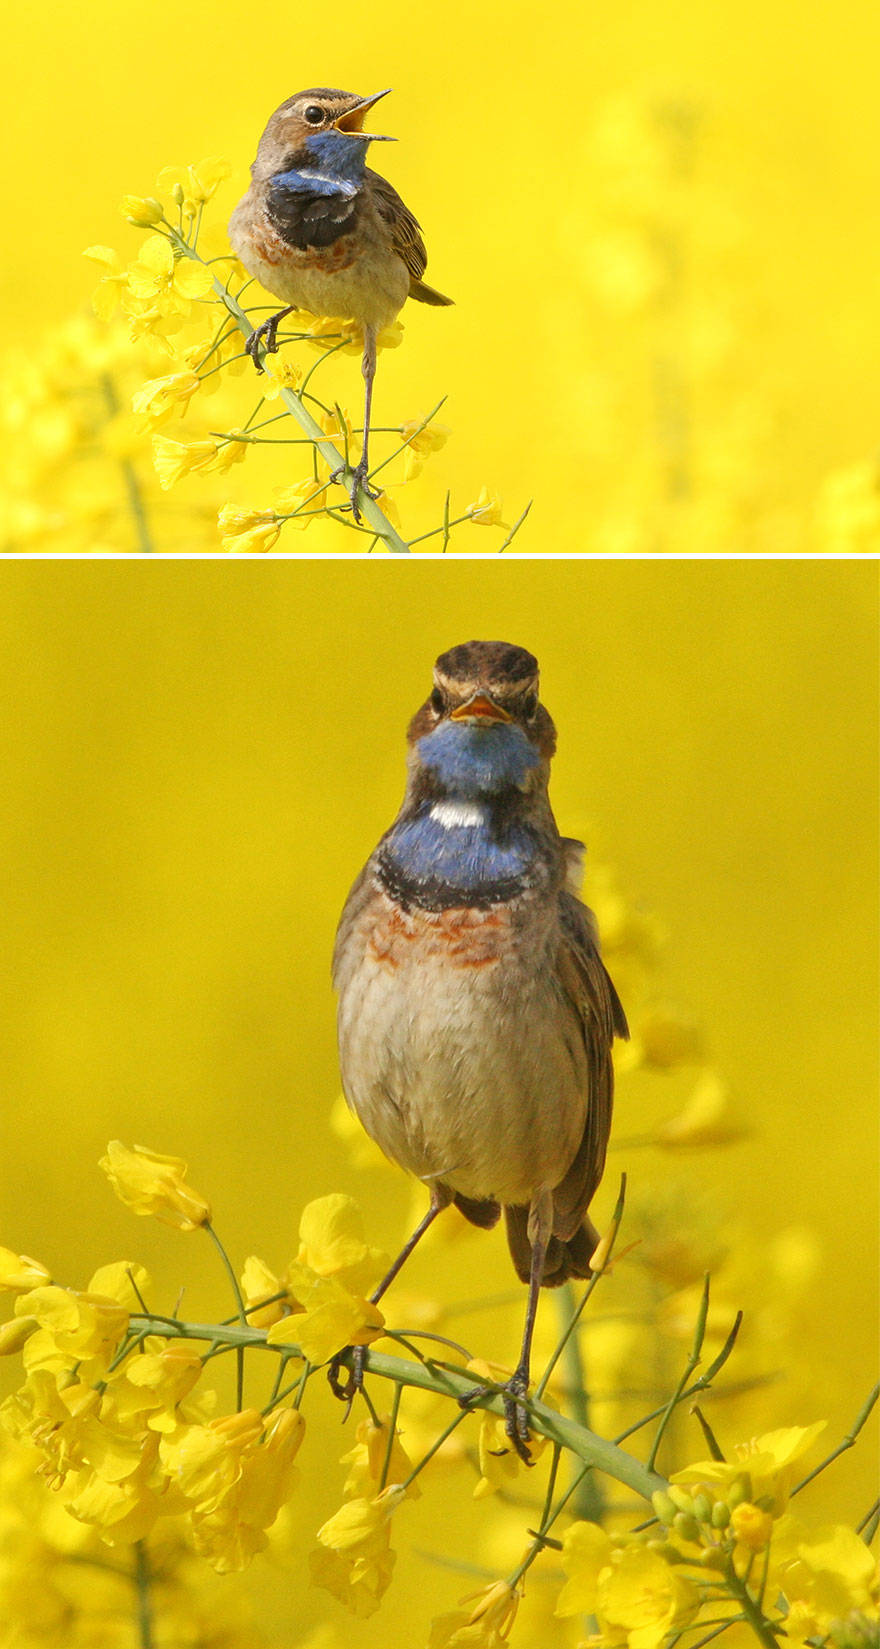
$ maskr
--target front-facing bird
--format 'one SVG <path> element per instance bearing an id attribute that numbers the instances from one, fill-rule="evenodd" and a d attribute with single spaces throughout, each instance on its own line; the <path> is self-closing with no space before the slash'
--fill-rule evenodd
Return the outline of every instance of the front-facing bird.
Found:
<path id="1" fill-rule="evenodd" d="M 436 661 L 433 692 L 409 725 L 408 781 L 402 807 L 350 892 L 339 926 L 334 961 L 342 1078 L 347 1100 L 384 1153 L 424 1181 L 431 1191 L 430 1211 L 373 1298 L 378 1298 L 435 1214 L 452 1200 L 477 1225 L 492 1226 L 504 1208 L 512 1261 L 530 1290 L 521 1360 L 508 1391 L 508 1432 L 525 1457 L 528 1428 L 522 1401 L 528 1389 L 531 1338 L 539 1288 L 587 1274 L 597 1238 L 585 1215 L 602 1174 L 611 1120 L 613 1037 L 628 1034 L 623 1010 L 599 956 L 593 917 L 575 895 L 581 845 L 559 836 L 548 796 L 549 765 L 557 740 L 551 718 L 539 701 L 537 660 L 524 649 L 502 642 L 471 642 L 452 648 Z"/>
<path id="2" fill-rule="evenodd" d="M 365 418 L 362 456 L 351 476 L 352 508 L 358 520 L 358 488 L 367 489 L 369 424 L 378 332 L 395 318 L 408 296 L 433 305 L 448 305 L 452 301 L 422 282 L 427 256 L 417 221 L 388 181 L 365 166 L 368 144 L 389 139 L 362 131 L 365 114 L 386 92 L 367 97 L 329 88 L 312 88 L 287 99 L 272 115 L 259 142 L 250 187 L 229 222 L 230 242 L 247 271 L 287 306 L 257 328 L 246 345 L 259 369 L 259 346 L 274 351 L 279 321 L 294 308 L 322 317 L 352 318 L 364 329 Z"/>

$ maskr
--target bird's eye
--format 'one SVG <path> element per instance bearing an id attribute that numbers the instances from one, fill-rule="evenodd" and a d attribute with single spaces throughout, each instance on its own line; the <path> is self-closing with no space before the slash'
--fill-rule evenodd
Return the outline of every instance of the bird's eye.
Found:
<path id="1" fill-rule="evenodd" d="M 443 696 L 439 689 L 435 688 L 430 695 L 429 703 L 431 708 L 437 716 L 442 715 L 444 708 L 444 701 Z"/>
<path id="2" fill-rule="evenodd" d="M 309 124 L 317 126 L 323 124 L 325 117 L 324 109 L 317 105 L 310 105 L 305 108 L 304 113 L 304 118 Z"/>
<path id="3" fill-rule="evenodd" d="M 538 692 L 532 691 L 526 697 L 523 702 L 523 712 L 526 720 L 530 722 L 533 721 L 536 715 L 538 706 Z"/>

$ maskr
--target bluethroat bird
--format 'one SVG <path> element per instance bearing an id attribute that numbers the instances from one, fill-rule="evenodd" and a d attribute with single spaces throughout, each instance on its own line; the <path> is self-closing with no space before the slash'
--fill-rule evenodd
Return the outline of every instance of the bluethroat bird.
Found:
<path id="1" fill-rule="evenodd" d="M 430 305 L 449 305 L 453 301 L 422 281 L 428 258 L 418 222 L 389 182 L 365 165 L 368 144 L 393 139 L 362 131 L 365 115 L 388 90 L 367 97 L 329 88 L 312 88 L 288 98 L 272 115 L 259 142 L 250 188 L 230 217 L 229 241 L 246 270 L 286 305 L 253 332 L 245 346 L 260 371 L 260 346 L 272 353 L 277 347 L 277 324 L 295 308 L 317 316 L 351 318 L 363 328 L 362 367 L 366 390 L 361 460 L 349 478 L 354 519 L 359 520 L 358 490 L 368 488 L 368 440 L 378 333 L 396 317 L 408 296 Z"/>
<path id="2" fill-rule="evenodd" d="M 576 895 L 583 845 L 560 836 L 548 797 L 549 768 L 556 744 L 555 726 L 539 699 L 538 664 L 532 653 L 508 643 L 474 641 L 453 647 L 436 660 L 432 692 L 409 726 L 408 780 L 402 806 L 349 893 L 338 928 L 334 958 L 341 1071 L 347 1101 L 384 1153 L 430 1187 L 430 1208 L 372 1298 L 378 1300 L 440 1210 L 452 1202 L 477 1226 L 492 1227 L 504 1211 L 512 1263 L 529 1290 L 520 1361 L 505 1391 L 506 1429 L 513 1446 L 528 1461 L 527 1399 L 532 1336 L 540 1288 L 557 1286 L 571 1276 L 586 1277 L 599 1236 L 585 1216 L 603 1172 L 612 1111 L 612 1041 L 628 1035 L 625 1014 L 599 954 L 595 920 Z M 338 1396 L 350 1397 L 363 1377 L 362 1350 L 341 1381 L 339 1363 L 330 1375 Z"/>

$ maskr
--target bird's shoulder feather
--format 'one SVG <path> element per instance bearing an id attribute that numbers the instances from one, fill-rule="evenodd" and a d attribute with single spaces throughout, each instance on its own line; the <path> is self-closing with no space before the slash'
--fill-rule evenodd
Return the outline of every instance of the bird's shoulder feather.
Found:
<path id="1" fill-rule="evenodd" d="M 424 272 L 427 264 L 427 253 L 418 222 L 392 185 L 381 175 L 368 169 L 366 175 L 377 211 L 389 229 L 393 249 L 402 260 L 413 279 L 419 281 Z"/>

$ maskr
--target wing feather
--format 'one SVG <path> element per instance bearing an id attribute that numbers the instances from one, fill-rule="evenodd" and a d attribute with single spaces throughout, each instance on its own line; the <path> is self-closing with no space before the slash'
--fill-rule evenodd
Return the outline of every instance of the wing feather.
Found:
<path id="1" fill-rule="evenodd" d="M 427 253 L 417 220 L 390 183 L 378 173 L 368 171 L 367 176 L 370 182 L 372 194 L 380 215 L 389 227 L 393 249 L 402 260 L 414 280 L 419 281 L 427 266 Z"/>

